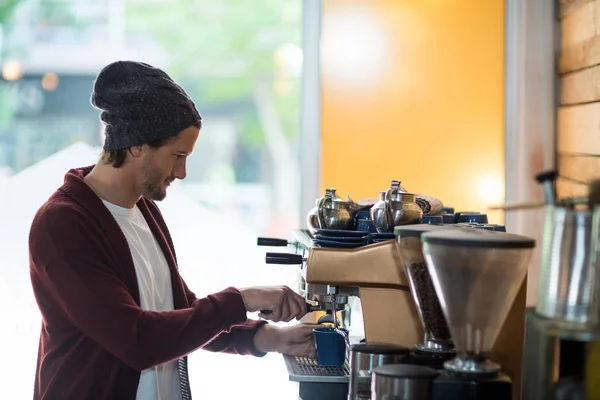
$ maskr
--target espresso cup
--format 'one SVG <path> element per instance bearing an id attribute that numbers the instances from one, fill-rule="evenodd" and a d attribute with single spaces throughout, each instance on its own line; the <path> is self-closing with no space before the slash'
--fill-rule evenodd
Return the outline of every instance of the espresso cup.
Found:
<path id="1" fill-rule="evenodd" d="M 348 333 L 347 329 L 339 328 L 337 330 L 333 328 L 322 327 L 313 329 L 313 334 L 316 353 L 317 364 L 323 366 L 334 366 L 338 367 L 344 364 L 346 357 L 346 339 L 341 332 L 343 332 L 347 337 Z"/>

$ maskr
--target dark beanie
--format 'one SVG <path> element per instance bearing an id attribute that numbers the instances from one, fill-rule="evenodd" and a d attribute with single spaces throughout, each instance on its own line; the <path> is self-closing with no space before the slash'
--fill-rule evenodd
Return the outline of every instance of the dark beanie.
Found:
<path id="1" fill-rule="evenodd" d="M 163 71 L 144 63 L 129 61 L 118 61 L 108 65 L 101 70 L 95 81 L 91 101 L 93 106 L 102 111 L 100 118 L 105 125 L 106 140 L 103 148 L 108 151 L 127 148 L 175 136 L 183 130 L 200 122 L 201 117 L 194 103 L 181 86 L 177 84 Z"/>

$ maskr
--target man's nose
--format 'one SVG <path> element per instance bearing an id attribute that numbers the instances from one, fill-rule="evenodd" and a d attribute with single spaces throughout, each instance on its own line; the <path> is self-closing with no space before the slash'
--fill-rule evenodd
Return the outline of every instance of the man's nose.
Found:
<path id="1" fill-rule="evenodd" d="M 186 167 L 186 165 L 184 164 L 182 165 L 177 167 L 173 170 L 173 174 L 172 174 L 174 178 L 182 180 L 187 176 Z"/>

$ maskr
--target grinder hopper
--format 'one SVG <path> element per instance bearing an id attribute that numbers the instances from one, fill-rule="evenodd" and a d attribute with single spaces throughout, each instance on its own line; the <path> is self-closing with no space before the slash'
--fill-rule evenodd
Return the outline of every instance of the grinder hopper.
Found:
<path id="1" fill-rule="evenodd" d="M 462 228 L 422 234 L 423 253 L 450 330 L 457 354 L 456 358 L 443 364 L 446 370 L 465 374 L 494 375 L 500 371 L 500 366 L 487 358 L 496 340 L 511 307 L 524 281 L 535 244 L 534 240 L 527 237 L 507 233 L 469 228 Z"/>
<path id="2" fill-rule="evenodd" d="M 396 237 L 397 245 L 409 281 L 410 287 L 424 331 L 424 339 L 422 343 L 415 344 L 414 349 L 419 353 L 439 356 L 445 354 L 444 358 L 451 357 L 455 354 L 450 332 L 430 275 L 428 271 L 422 249 L 421 236 L 425 233 L 453 229 L 461 229 L 451 225 L 413 224 L 415 225 L 404 225 L 395 227 L 394 232 Z"/>

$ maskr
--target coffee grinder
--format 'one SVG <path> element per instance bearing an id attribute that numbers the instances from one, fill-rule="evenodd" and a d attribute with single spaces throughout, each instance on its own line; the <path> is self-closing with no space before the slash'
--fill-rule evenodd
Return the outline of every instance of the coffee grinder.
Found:
<path id="1" fill-rule="evenodd" d="M 431 400 L 512 400 L 512 383 L 508 375 L 503 372 L 500 365 L 488 357 L 526 277 L 535 241 L 527 237 L 501 232 L 467 228 L 458 228 L 425 233 L 421 236 L 426 264 L 430 274 L 454 343 L 456 357 L 444 363 L 444 368 L 433 382 Z"/>
<path id="2" fill-rule="evenodd" d="M 418 343 L 413 346 L 410 362 L 417 365 L 422 365 L 442 370 L 444 362 L 453 359 L 456 354 L 450 331 L 443 312 L 423 255 L 421 237 L 425 233 L 453 229 L 461 229 L 451 225 L 414 224 L 395 227 L 394 232 L 397 243 L 397 248 L 400 254 L 408 278 L 411 291 L 423 328 L 424 335 L 422 343 Z"/>

